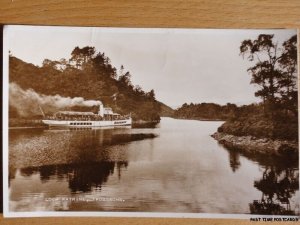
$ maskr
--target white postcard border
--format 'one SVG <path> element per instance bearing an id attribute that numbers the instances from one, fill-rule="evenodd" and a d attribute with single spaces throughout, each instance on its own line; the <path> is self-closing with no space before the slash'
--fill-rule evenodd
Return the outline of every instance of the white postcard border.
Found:
<path id="1" fill-rule="evenodd" d="M 224 219 L 240 219 L 261 218 L 298 218 L 298 216 L 264 215 L 242 214 L 230 214 L 208 213 L 169 213 L 147 212 L 102 212 L 80 211 L 57 211 L 53 212 L 47 211 L 21 212 L 13 212 L 9 211 L 9 194 L 8 182 L 9 178 L 8 176 L 9 170 L 8 172 L 9 164 L 8 166 L 9 156 L 8 130 L 9 128 L 8 123 L 9 115 L 8 113 L 9 97 L 9 31 L 11 27 L 16 27 L 28 29 L 36 27 L 49 28 L 54 28 L 55 26 L 42 26 L 20 25 L 5 25 L 3 29 L 3 100 L 2 98 L 3 106 L 3 128 L 2 132 L 3 136 L 3 163 L 3 213 L 4 217 L 14 218 L 17 217 L 128 217 L 161 218 L 201 218 Z M 181 32 L 192 33 L 197 32 L 223 30 L 237 30 L 235 29 L 198 29 L 190 28 L 192 29 L 182 28 L 123 28 L 101 27 L 77 27 L 57 26 L 60 29 L 68 29 L 72 28 L 76 29 L 83 28 L 87 29 L 90 28 L 91 33 L 93 33 L 93 28 L 100 28 L 105 30 L 108 32 L 121 32 L 124 30 L 137 32 L 160 32 L 164 31 Z M 298 47 L 299 49 L 299 29 L 294 29 L 290 28 L 286 30 L 297 30 Z M 270 29 L 237 29 L 240 30 L 272 30 Z M 298 64 L 298 83 L 300 74 L 299 73 L 300 65 Z M 298 61 L 299 63 L 299 53 L 298 55 Z M 298 99 L 298 105 L 299 103 L 299 97 Z"/>

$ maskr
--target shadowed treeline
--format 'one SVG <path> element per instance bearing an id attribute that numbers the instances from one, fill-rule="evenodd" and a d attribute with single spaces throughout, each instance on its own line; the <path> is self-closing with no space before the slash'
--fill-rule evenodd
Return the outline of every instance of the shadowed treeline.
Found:
<path id="1" fill-rule="evenodd" d="M 218 104 L 212 103 L 203 103 L 199 104 L 189 103 L 191 104 L 184 103 L 182 106 L 177 109 L 176 109 L 174 114 L 176 118 L 187 119 L 208 120 L 225 120 L 230 118 L 233 117 L 236 112 L 238 107 L 234 104 L 227 103 L 229 104 L 223 106 Z"/>

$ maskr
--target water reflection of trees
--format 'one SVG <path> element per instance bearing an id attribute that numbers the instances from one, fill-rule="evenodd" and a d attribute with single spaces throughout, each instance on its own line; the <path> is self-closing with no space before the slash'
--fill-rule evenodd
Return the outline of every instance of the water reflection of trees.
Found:
<path id="1" fill-rule="evenodd" d="M 291 209 L 290 200 L 291 198 L 299 188 L 299 171 L 291 168 L 287 168 L 282 170 L 277 168 L 274 166 L 269 166 L 265 168 L 262 179 L 254 181 L 254 187 L 262 192 L 262 196 L 261 200 L 254 200 L 253 203 L 250 203 L 250 212 L 254 214 L 277 215 L 292 215 L 296 213 Z"/>
<path id="2" fill-rule="evenodd" d="M 240 166 L 241 165 L 240 160 L 240 154 L 238 152 L 234 151 L 229 151 L 229 160 L 230 166 L 233 172 L 235 172 Z"/>
<path id="3" fill-rule="evenodd" d="M 49 165 L 45 166 L 24 168 L 20 169 L 21 176 L 26 176 L 28 177 L 34 174 L 39 174 L 41 182 L 47 182 L 50 180 L 58 181 L 56 180 L 65 180 L 68 182 L 71 192 L 90 192 L 94 188 L 101 190 L 103 183 L 107 182 L 109 177 L 114 174 L 116 168 L 118 174 L 118 178 L 121 179 L 121 173 L 123 169 L 128 167 L 128 161 L 120 161 L 116 162 L 112 161 L 104 161 L 100 162 L 95 162 L 80 164 Z"/>
<path id="4" fill-rule="evenodd" d="M 19 133 L 10 137 L 9 166 L 16 168 L 35 167 L 44 165 L 65 164 L 71 164 L 86 163 L 96 161 L 128 161 L 128 149 L 127 144 L 136 141 L 141 141 L 157 137 L 157 135 L 150 133 L 131 133 L 133 130 L 121 129 L 105 129 L 101 130 L 78 130 L 74 131 L 64 130 L 45 130 L 44 132 L 36 134 L 34 131 L 32 135 L 30 129 L 27 134 Z"/>
<path id="5" fill-rule="evenodd" d="M 291 199 L 299 189 L 299 167 L 297 158 L 269 156 L 247 152 L 240 149 L 232 148 L 224 148 L 228 151 L 229 157 L 229 163 L 232 170 L 234 172 L 241 167 L 240 157 L 243 156 L 250 160 L 255 162 L 264 168 L 262 178 L 254 181 L 254 187 L 260 191 L 261 191 L 262 195 L 261 199 L 255 200 L 249 204 L 251 214 L 278 215 L 292 215 L 296 213 L 292 208 L 290 202 Z"/>
<path id="6" fill-rule="evenodd" d="M 139 141 L 154 138 L 158 136 L 152 133 L 128 133 L 132 130 L 114 129 L 101 130 L 78 130 L 74 131 L 58 130 L 47 130 L 41 133 L 18 135 L 10 140 L 14 142 L 13 149 L 10 153 L 9 183 L 15 178 L 17 171 L 20 171 L 20 175 L 24 177 L 29 177 L 35 174 L 39 175 L 41 182 L 48 182 L 49 180 L 64 181 L 68 181 L 69 187 L 73 192 L 80 191 L 86 192 L 91 191 L 93 187 L 101 189 L 101 185 L 106 182 L 110 175 L 117 172 L 117 178 L 121 178 L 122 169 L 128 167 L 128 152 L 125 144 L 135 141 Z"/>

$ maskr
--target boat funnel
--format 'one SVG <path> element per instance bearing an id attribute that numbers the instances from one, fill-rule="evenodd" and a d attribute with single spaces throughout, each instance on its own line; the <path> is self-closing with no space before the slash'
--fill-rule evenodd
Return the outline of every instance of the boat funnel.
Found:
<path id="1" fill-rule="evenodd" d="M 102 118 L 104 115 L 104 108 L 102 103 L 100 103 L 99 107 L 98 116 L 99 114 Z"/>

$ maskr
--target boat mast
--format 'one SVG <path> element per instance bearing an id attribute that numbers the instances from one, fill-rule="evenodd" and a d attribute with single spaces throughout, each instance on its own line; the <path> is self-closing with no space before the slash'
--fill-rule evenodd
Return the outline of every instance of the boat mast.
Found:
<path id="1" fill-rule="evenodd" d="M 44 118 L 46 117 L 45 114 L 42 109 L 40 105 L 38 105 L 41 112 Z"/>

